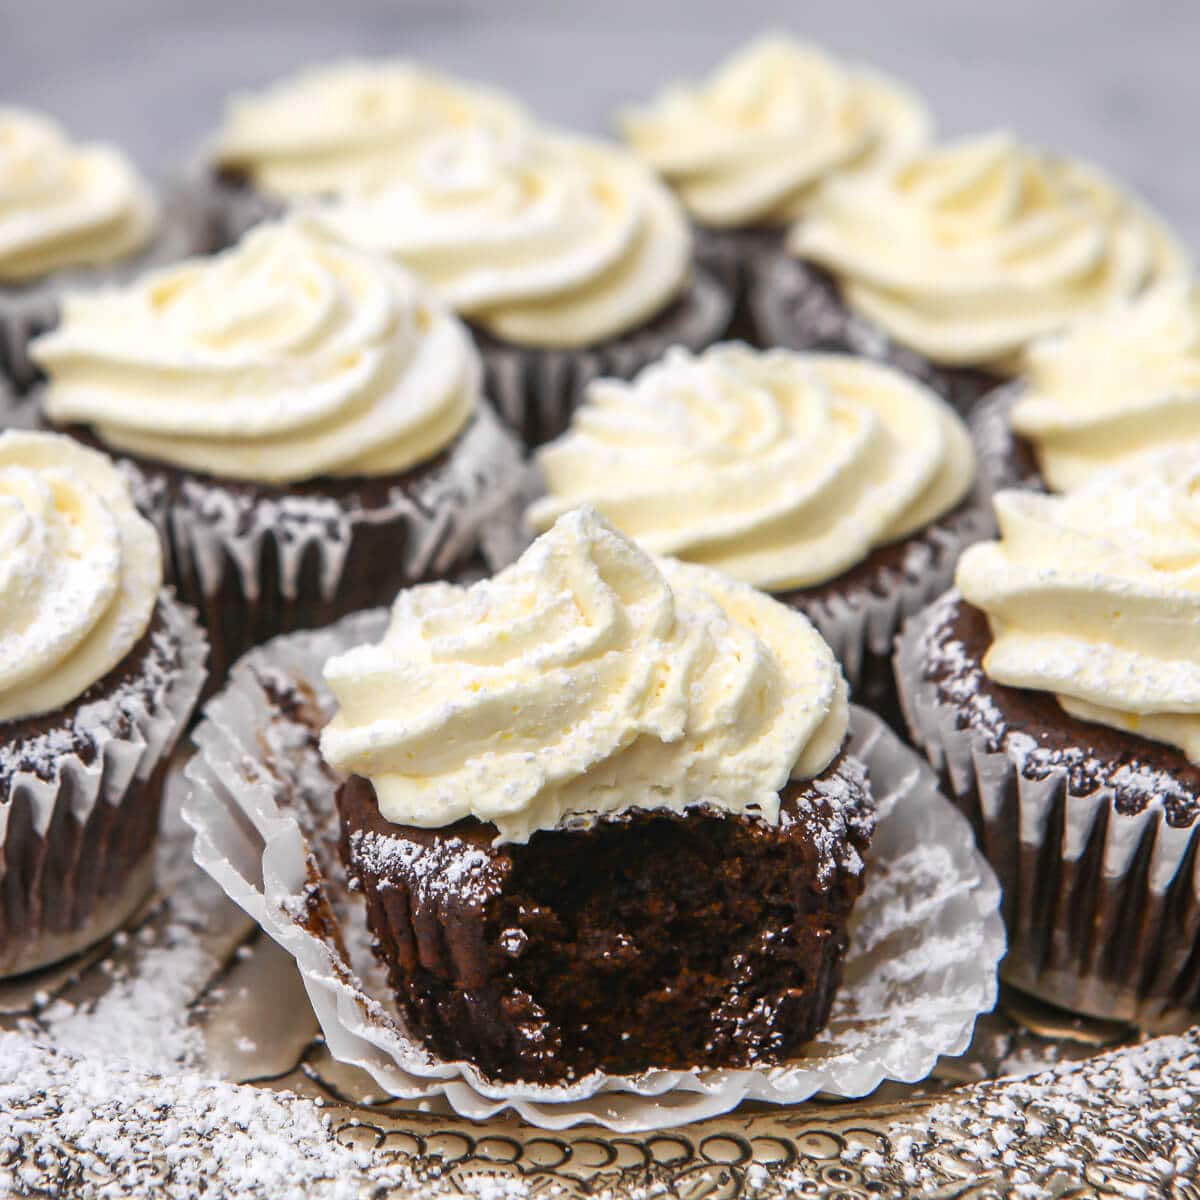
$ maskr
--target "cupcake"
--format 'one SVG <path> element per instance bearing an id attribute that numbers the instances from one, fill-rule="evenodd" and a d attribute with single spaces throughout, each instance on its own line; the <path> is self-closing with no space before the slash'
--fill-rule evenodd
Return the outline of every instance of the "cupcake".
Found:
<path id="1" fill-rule="evenodd" d="M 0 715 L 4 744 L 0 754 L 0 978 L 30 971 L 75 953 L 117 929 L 145 899 L 152 886 L 154 846 L 166 763 L 203 685 L 205 643 L 191 613 L 163 588 L 160 544 L 153 526 L 136 512 L 125 481 L 107 458 L 63 435 L 11 431 L 0 434 L 0 513 L 5 549 L 0 581 Z"/>
<path id="2" fill-rule="evenodd" d="M 629 383 L 606 379 L 593 384 L 567 435 L 539 451 L 536 462 L 545 493 L 526 513 L 533 530 L 547 529 L 561 514 L 580 504 L 592 505 L 647 549 L 711 567 L 771 593 L 807 615 L 839 656 L 857 699 L 899 724 L 891 662 L 892 643 L 902 621 L 949 587 L 959 551 L 992 531 L 990 512 L 976 481 L 976 456 L 965 423 L 932 390 L 886 365 L 842 355 L 753 350 L 741 344 L 721 344 L 697 356 L 677 349 Z"/>
<path id="3" fill-rule="evenodd" d="M 321 625 L 415 582 L 482 568 L 481 550 L 502 526 L 520 474 L 519 449 L 481 399 L 479 362 L 465 328 L 416 282 L 391 263 L 330 242 L 297 219 L 260 226 L 231 250 L 149 274 L 125 288 L 68 297 L 60 325 L 32 347 L 48 382 L 36 397 L 46 422 L 120 455 L 137 503 L 159 526 L 168 547 L 169 574 L 183 598 L 197 607 L 213 641 L 213 672 L 218 677 L 243 650 L 284 630 Z"/>
<path id="4" fill-rule="evenodd" d="M 1019 369 L 1022 353 L 1034 339 L 1060 330 L 1116 300 L 1135 297 L 1157 282 L 1187 274 L 1186 254 L 1160 219 L 1090 166 L 1027 147 L 1008 134 L 999 133 L 934 147 L 875 172 L 833 182 L 822 190 L 789 235 L 787 246 L 796 259 L 781 263 L 750 303 L 772 342 L 797 347 L 838 347 L 885 359 L 930 382 L 958 406 L 968 405 Z"/>
<path id="5" fill-rule="evenodd" d="M 404 147 L 432 133 L 480 127 L 508 137 L 531 122 L 521 105 L 497 91 L 467 83 L 400 59 L 339 62 L 305 69 L 259 92 L 236 97 L 228 106 L 224 122 L 203 153 L 187 188 L 209 215 L 212 234 L 221 246 L 237 241 L 252 225 L 281 215 L 286 208 L 318 197 L 336 195 L 387 169 Z"/>
<path id="6" fill-rule="evenodd" d="M 63 290 L 95 287 L 154 262 L 165 262 L 196 250 L 201 239 L 181 214 L 164 213 L 149 187 L 119 150 L 103 143 L 71 143 L 64 131 L 46 117 L 20 109 L 0 108 L 0 376 L 21 389 L 29 385 L 36 374 L 26 352 L 31 338 L 54 323 Z"/>
<path id="7" fill-rule="evenodd" d="M 1200 286 L 1183 279 L 1166 282 L 1136 299 L 1118 302 L 1096 315 L 1079 320 L 1066 331 L 1035 342 L 1024 354 L 1022 376 L 995 398 L 999 427 L 1008 431 L 997 439 L 996 466 L 1012 477 L 1023 477 L 1054 492 L 1068 491 L 1133 458 L 1187 442 L 1200 445 Z"/>
<path id="8" fill-rule="evenodd" d="M 845 682 L 832 653 L 805 617 L 712 570 L 646 555 L 589 509 L 568 513 L 513 566 L 474 587 L 434 584 L 400 594 L 382 642 L 357 646 L 327 662 L 325 677 L 339 708 L 321 735 L 322 753 L 345 780 L 337 796 L 347 874 L 363 895 L 376 950 L 409 1030 L 441 1058 L 471 1062 L 490 1079 L 560 1084 L 598 1070 L 629 1075 L 654 1067 L 720 1066 L 776 1061 L 809 1040 L 827 1021 L 873 825 L 873 807 L 863 766 L 842 752 L 848 717 Z"/>
<path id="9" fill-rule="evenodd" d="M 631 155 L 619 148 L 536 130 L 509 137 L 476 127 L 423 139 L 390 160 L 387 168 L 314 209 L 314 220 L 337 239 L 392 259 L 416 273 L 470 324 L 483 357 L 489 398 L 528 444 L 538 444 L 562 432 L 587 382 L 601 374 L 627 378 L 674 343 L 700 350 L 724 334 L 732 314 L 732 297 L 710 272 L 692 264 L 692 243 L 685 214 L 667 189 Z"/>
<path id="10" fill-rule="evenodd" d="M 753 287 L 752 277 L 782 255 L 786 228 L 806 212 L 825 181 L 876 168 L 927 143 L 931 122 L 922 102 L 893 80 L 858 66 L 839 62 L 821 50 L 781 34 L 763 36 L 738 51 L 703 82 L 671 85 L 644 106 L 631 106 L 619 115 L 619 126 L 631 149 L 671 186 L 697 226 L 701 255 L 738 282 L 740 297 Z M 751 339 L 755 334 L 750 312 L 739 306 L 737 334 Z"/>
<path id="11" fill-rule="evenodd" d="M 1200 827 L 1200 448 L 1173 448 L 1101 473 L 1064 497 L 1015 490 L 996 496 L 1000 540 L 978 545 L 962 556 L 953 590 L 910 623 L 899 643 L 897 666 L 903 704 L 915 737 L 941 772 L 945 787 L 969 818 L 1002 884 L 1010 947 L 1003 972 L 1010 981 L 1066 1008 L 1163 1030 L 1190 1025 L 1200 1013 L 1200 895 L 1194 870 Z"/>

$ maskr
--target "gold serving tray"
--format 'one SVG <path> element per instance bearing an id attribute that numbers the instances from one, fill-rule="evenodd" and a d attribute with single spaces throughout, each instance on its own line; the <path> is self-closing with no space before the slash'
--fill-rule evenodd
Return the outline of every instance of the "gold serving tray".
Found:
<path id="1" fill-rule="evenodd" d="M 200 1034 L 201 1071 L 284 1095 L 290 1105 L 324 1114 L 323 1137 L 362 1151 L 353 1172 L 309 1186 L 303 1194 L 356 1194 L 393 1198 L 452 1196 L 503 1198 L 661 1197 L 688 1200 L 795 1195 L 834 1198 L 1055 1196 L 1200 1197 L 1200 1026 L 1177 1038 L 1144 1039 L 1124 1024 L 1082 1019 L 1006 989 L 997 1010 L 980 1021 L 972 1047 L 919 1086 L 888 1085 L 862 1102 L 810 1102 L 790 1109 L 750 1103 L 723 1117 L 652 1134 L 621 1135 L 594 1126 L 549 1133 L 507 1116 L 476 1125 L 455 1115 L 441 1101 L 416 1103 L 383 1096 L 370 1077 L 329 1057 L 292 961 L 214 887 L 190 874 L 186 835 L 169 812 L 166 848 L 176 886 L 149 898 L 133 930 L 39 975 L 0 983 L 0 1030 L 21 1030 L 49 1057 L 71 1051 L 56 1044 L 56 1013 L 94 1011 L 114 986 L 147 986 L 148 963 L 168 952 L 183 930 L 217 967 L 180 1002 L 179 1023 Z M 205 1170 L 205 1138 L 183 1138 L 168 1105 L 112 1131 L 99 1146 L 79 1147 L 66 1127 L 69 1081 L 12 1107 L 0 1082 L 0 1186 L 17 1181 L 16 1194 L 54 1196 L 187 1195 L 172 1182 Z M 250 1170 L 207 1179 L 214 1195 L 272 1197 Z M 136 1184 L 130 1183 L 129 1155 L 137 1158 Z"/>

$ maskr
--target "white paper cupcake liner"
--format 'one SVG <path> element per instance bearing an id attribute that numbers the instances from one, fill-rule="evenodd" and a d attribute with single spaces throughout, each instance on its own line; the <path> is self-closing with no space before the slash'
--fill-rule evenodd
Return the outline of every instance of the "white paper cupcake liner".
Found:
<path id="1" fill-rule="evenodd" d="M 942 698 L 935 682 L 927 678 L 927 637 L 946 617 L 946 606 L 958 600 L 955 592 L 909 621 L 898 643 L 896 666 L 902 706 L 914 739 L 941 776 L 945 790 L 974 821 L 976 838 L 1000 879 L 1010 949 L 1000 972 L 1007 981 L 1055 1005 L 1094 1016 L 1125 1020 L 1155 1032 L 1177 1032 L 1194 1024 L 1200 1009 L 1200 820 L 1182 828 L 1168 825 L 1161 800 L 1154 799 L 1136 816 L 1118 812 L 1109 788 L 1081 796 L 1072 789 L 1069 767 L 1039 761 L 1034 779 L 1024 773 L 1034 740 L 1016 733 L 991 749 L 987 735 L 964 720 L 960 707 Z"/>
<path id="2" fill-rule="evenodd" d="M 250 489 L 115 456 L 140 510 L 155 523 L 166 546 L 170 578 L 185 601 L 195 606 L 211 637 L 213 674 L 217 678 L 250 646 L 288 630 L 321 626 L 357 607 L 390 600 L 400 588 L 429 579 L 493 571 L 508 564 L 519 552 L 520 494 L 524 472 L 519 444 L 485 404 L 444 455 L 414 482 L 390 487 L 380 502 L 367 507 L 343 496 L 301 492 L 270 498 Z"/>
<path id="3" fill-rule="evenodd" d="M 29 356 L 28 348 L 31 341 L 57 324 L 61 297 L 68 292 L 94 290 L 100 287 L 125 282 L 149 270 L 166 265 L 207 249 L 207 238 L 194 213 L 165 205 L 160 230 L 148 247 L 123 261 L 94 267 L 60 270 L 45 279 L 23 285 L 6 285 L 0 282 L 0 376 L 5 377 L 20 391 L 37 381 L 38 369 Z"/>
<path id="4" fill-rule="evenodd" d="M 199 226 L 206 230 L 209 250 L 216 251 L 230 246 L 256 225 L 283 215 L 287 206 L 281 199 L 260 192 L 250 183 L 242 184 L 223 178 L 214 170 L 211 159 L 205 148 L 201 148 L 168 182 L 168 192 L 178 204 L 193 214 Z"/>
<path id="5" fill-rule="evenodd" d="M 860 1097 L 888 1078 L 912 1082 L 926 1077 L 939 1056 L 959 1054 L 969 1043 L 976 1018 L 995 1004 L 997 962 L 1005 950 L 995 880 L 973 843 L 969 825 L 938 792 L 930 770 L 871 714 L 855 708 L 848 750 L 866 764 L 879 810 L 866 889 L 855 911 L 843 982 L 830 1023 L 805 1056 L 773 1068 L 651 1071 L 633 1078 L 595 1074 L 563 1087 L 493 1083 L 467 1063 L 439 1061 L 407 1033 L 371 951 L 361 900 L 346 891 L 337 852 L 336 782 L 321 761 L 311 728 L 271 700 L 285 682 L 312 698 L 311 723 L 326 719 L 333 705 L 320 673 L 328 656 L 381 635 L 388 614 L 378 610 L 353 616 L 328 629 L 281 638 L 250 653 L 236 666 L 226 689 L 209 704 L 195 738 L 199 751 L 186 770 L 191 788 L 184 815 L 196 832 L 195 859 L 297 962 L 331 1054 L 368 1072 L 388 1094 L 408 1098 L 443 1095 L 460 1115 L 482 1120 L 509 1107 L 539 1127 L 559 1129 L 590 1121 L 623 1131 L 656 1129 L 730 1110 L 745 1098 L 794 1104 L 818 1093 Z M 310 932 L 315 916 L 324 921 L 330 937 Z"/>
<path id="6" fill-rule="evenodd" d="M 178 647 L 178 662 L 161 675 L 148 695 L 133 687 L 79 708 L 71 717 L 71 729 L 86 737 L 90 749 L 83 754 L 64 747 L 63 729 L 52 726 L 41 736 L 21 739 L 0 751 L 21 755 L 16 768 L 5 772 L 5 792 L 0 801 L 0 932 L 0 977 L 27 971 L 75 952 L 116 929 L 144 897 L 151 883 L 152 835 L 144 847 L 146 861 L 124 861 L 143 848 L 111 845 L 105 809 L 116 810 L 129 801 L 157 813 L 162 771 L 187 723 L 204 684 L 207 643 L 193 613 L 166 589 L 160 594 L 157 611 L 167 640 Z M 65 886 L 100 896 L 96 909 L 61 927 L 42 926 L 51 887 L 60 893 Z M 64 853 L 65 839 L 72 839 L 73 875 L 67 882 L 51 880 L 45 867 Z M 87 895 L 73 898 L 77 909 L 88 909 Z M 18 883 L 4 881 L 10 873 Z M 10 844 L 10 832 L 19 844 Z"/>

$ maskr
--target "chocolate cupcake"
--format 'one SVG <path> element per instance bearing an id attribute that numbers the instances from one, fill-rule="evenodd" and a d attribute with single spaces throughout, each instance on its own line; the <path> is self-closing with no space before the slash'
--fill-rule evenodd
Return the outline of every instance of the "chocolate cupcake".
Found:
<path id="1" fill-rule="evenodd" d="M 393 157 L 387 170 L 313 209 L 314 219 L 337 239 L 396 260 L 421 277 L 472 326 L 484 362 L 488 396 L 527 444 L 539 444 L 562 432 L 587 383 L 603 374 L 627 378 L 676 342 L 698 350 L 724 335 L 732 315 L 732 296 L 709 271 L 692 264 L 692 243 L 685 215 L 671 194 L 633 156 L 618 148 L 534 129 L 507 135 L 476 127 L 424 139 Z"/>
<path id="2" fill-rule="evenodd" d="M 1187 274 L 1187 256 L 1160 219 L 1090 166 L 1026 147 L 1007 134 L 994 134 L 923 150 L 883 169 L 824 187 L 788 237 L 794 261 L 777 263 L 764 287 L 750 298 L 757 318 L 773 343 L 801 348 L 841 348 L 890 361 L 930 383 L 961 409 L 1018 370 L 1023 352 L 1033 339 L 1055 332 L 1116 300 L 1133 297 L 1158 282 Z"/>
<path id="3" fill-rule="evenodd" d="M 121 476 L 107 458 L 63 436 L 11 431 L 0 434 L 0 492 L 5 551 L 0 583 L 0 891 L 0 978 L 36 969 L 77 952 L 118 928 L 145 899 L 153 883 L 153 854 L 166 763 L 202 688 L 205 643 L 191 613 L 162 588 L 161 549 L 153 526 L 137 513 Z"/>
<path id="4" fill-rule="evenodd" d="M 1002 538 L 969 550 L 958 566 L 958 587 L 910 623 L 898 644 L 897 667 L 904 708 L 915 736 L 942 775 L 945 788 L 975 825 L 978 840 L 1001 880 L 1009 939 L 1005 978 L 1063 1007 L 1159 1029 L 1182 1028 L 1200 1015 L 1200 894 L 1194 869 L 1200 829 L 1200 447 L 1171 450 L 1101 474 L 1066 496 L 1007 491 L 995 498 Z"/>
<path id="5" fill-rule="evenodd" d="M 318 198 L 336 196 L 387 171 L 401 149 L 430 134 L 479 127 L 506 138 L 531 122 L 521 104 L 497 91 L 397 59 L 343 61 L 306 68 L 259 92 L 236 96 L 228 105 L 224 121 L 180 186 L 207 215 L 212 236 L 220 246 L 235 243 L 252 225 L 281 216 L 286 209 Z"/>
<path id="6" fill-rule="evenodd" d="M 480 366 L 465 329 L 412 279 L 390 263 L 332 243 L 297 219 L 256 229 L 239 246 L 209 259 L 196 259 L 144 277 L 131 287 L 67 299 L 61 326 L 35 343 L 33 353 L 49 379 L 37 397 L 47 422 L 119 454 L 139 507 L 156 521 L 168 547 L 168 570 L 182 597 L 198 608 L 212 639 L 215 677 L 247 647 L 283 631 L 323 624 L 416 582 L 486 568 L 481 552 L 506 528 L 520 472 L 519 449 L 480 398 Z"/>
<path id="7" fill-rule="evenodd" d="M 320 738 L 325 759 L 347 779 L 338 796 L 347 872 L 364 896 L 377 951 L 409 1029 L 442 1058 L 466 1059 L 493 1079 L 557 1083 L 600 1070 L 632 1074 L 656 1067 L 720 1066 L 775 1061 L 811 1038 L 828 1019 L 873 824 L 873 808 L 863 766 L 840 752 L 848 724 L 845 683 L 832 653 L 805 618 L 719 573 L 670 560 L 653 560 L 586 508 L 567 515 L 512 567 L 471 589 L 440 584 L 401 593 L 382 643 L 362 645 L 328 661 L 325 677 L 340 707 Z"/>
<path id="8" fill-rule="evenodd" d="M 847 356 L 752 350 L 740 344 L 722 344 L 698 356 L 675 350 L 627 384 L 608 380 L 595 383 L 566 436 L 539 451 L 536 462 L 546 494 L 526 512 L 529 525 L 542 530 L 576 504 L 592 505 L 648 549 L 715 568 L 771 593 L 808 616 L 840 658 L 857 700 L 901 725 L 891 664 L 893 640 L 902 622 L 949 586 L 960 550 L 993 531 L 987 496 L 976 480 L 976 453 L 965 423 L 930 390 L 888 366 Z"/>
<path id="9" fill-rule="evenodd" d="M 198 250 L 202 240 L 199 229 L 180 211 L 165 211 L 119 149 L 102 143 L 71 143 L 64 132 L 47 117 L 17 109 L 0 109 L 0 375 L 17 388 L 26 388 L 37 375 L 27 353 L 30 339 L 54 324 L 64 292 L 108 284 L 155 263 L 164 263 Z"/>
<path id="10" fill-rule="evenodd" d="M 822 183 L 876 168 L 927 143 L 931 123 L 922 103 L 894 81 L 858 66 L 840 63 L 817 48 L 778 34 L 757 39 L 728 59 L 704 82 L 671 85 L 645 106 L 630 107 L 620 114 L 619 124 L 631 148 L 672 187 L 698 227 L 699 255 L 738 287 L 739 304 L 734 334 L 763 345 L 745 298 L 757 288 L 757 276 L 783 255 L 786 228 L 807 211 Z"/>

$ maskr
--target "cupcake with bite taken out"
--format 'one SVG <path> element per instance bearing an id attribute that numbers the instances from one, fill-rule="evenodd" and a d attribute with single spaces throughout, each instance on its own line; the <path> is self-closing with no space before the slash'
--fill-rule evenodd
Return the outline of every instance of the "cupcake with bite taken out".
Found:
<path id="1" fill-rule="evenodd" d="M 0 893 L 0 978 L 27 972 L 67 957 L 101 939 L 125 922 L 146 898 L 153 884 L 153 854 L 167 762 L 202 688 L 206 645 L 192 613 L 164 588 L 160 544 L 153 526 L 136 511 L 126 481 L 108 458 L 66 436 L 11 431 L 0 434 L 0 519 L 5 549 L 0 577 Z"/>
<path id="2" fill-rule="evenodd" d="M 744 297 L 757 287 L 757 275 L 782 254 L 786 229 L 809 209 L 822 186 L 833 179 L 870 170 L 927 143 L 930 123 L 924 104 L 896 82 L 862 67 L 841 63 L 817 48 L 778 34 L 760 38 L 738 51 L 703 82 L 672 84 L 647 104 L 627 107 L 620 115 L 621 130 L 632 150 L 671 186 L 696 225 L 701 255 L 737 281 L 740 300 L 736 333 L 752 341 L 758 337 Z"/>
<path id="3" fill-rule="evenodd" d="M 1187 257 L 1170 230 L 1153 212 L 1093 167 L 1027 146 L 1008 133 L 999 133 L 928 148 L 875 172 L 830 183 L 788 234 L 791 261 L 782 261 L 751 303 L 771 342 L 801 348 L 832 346 L 887 360 L 931 383 L 959 407 L 971 406 L 987 391 L 1020 370 L 1025 351 L 1035 339 L 1060 331 L 1116 301 L 1135 298 L 1157 283 L 1187 274 Z"/>
<path id="4" fill-rule="evenodd" d="M 839 656 L 857 698 L 898 724 L 891 656 L 893 639 L 902 621 L 949 586 L 959 552 L 992 530 L 989 507 L 976 481 L 976 454 L 966 425 L 936 393 L 886 365 L 839 355 L 753 350 L 741 344 L 722 344 L 698 355 L 676 350 L 628 383 L 608 379 L 593 384 L 567 435 L 539 451 L 536 462 L 544 493 L 527 512 L 528 524 L 540 531 L 576 505 L 589 504 L 649 550 L 713 568 L 766 591 L 807 615 Z"/>
<path id="5" fill-rule="evenodd" d="M 954 590 L 908 624 L 896 654 L 901 697 L 914 736 L 940 771 L 947 792 L 969 817 L 1003 887 L 1010 950 L 1003 969 L 1007 979 L 1063 1007 L 1159 1029 L 1183 1029 L 1200 1014 L 1200 968 L 1195 951 L 1200 923 L 1200 893 L 1193 870 L 1200 834 L 1200 447 L 1170 448 L 1100 473 L 1063 497 L 1014 490 L 995 497 L 1001 538 L 969 549 L 960 562 Z"/>
<path id="6" fill-rule="evenodd" d="M 482 400 L 480 364 L 466 329 L 420 283 L 389 262 L 332 242 L 298 219 L 260 226 L 230 250 L 146 275 L 130 286 L 68 298 L 60 325 L 37 341 L 32 351 L 48 379 L 35 398 L 46 423 L 120 456 L 138 505 L 157 522 L 167 545 L 170 577 L 182 596 L 197 607 L 213 641 L 214 674 L 218 676 L 243 650 L 282 631 L 321 625 L 415 582 L 486 569 L 490 532 L 503 532 L 520 472 L 519 448 Z"/>
<path id="7" fill-rule="evenodd" d="M 400 594 L 381 642 L 355 647 L 329 661 L 324 674 L 339 707 L 320 737 L 325 758 L 346 780 L 337 795 L 347 873 L 365 897 L 368 921 L 406 1027 L 441 1059 L 470 1061 L 491 1079 L 560 1084 L 598 1070 L 627 1075 L 658 1067 L 724 1066 L 776 1061 L 809 1040 L 828 1019 L 873 824 L 873 805 L 863 766 L 842 752 L 848 718 L 845 681 L 831 651 L 804 616 L 709 568 L 649 556 L 588 509 L 565 515 L 510 568 L 472 587 L 436 583 Z"/>

